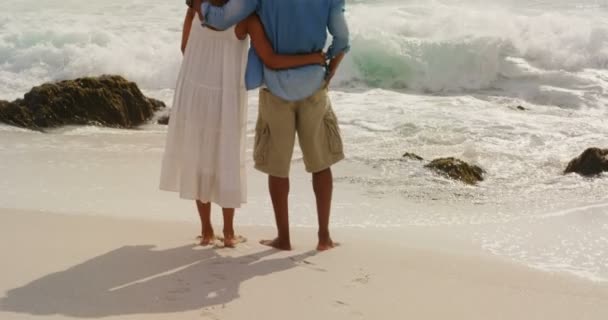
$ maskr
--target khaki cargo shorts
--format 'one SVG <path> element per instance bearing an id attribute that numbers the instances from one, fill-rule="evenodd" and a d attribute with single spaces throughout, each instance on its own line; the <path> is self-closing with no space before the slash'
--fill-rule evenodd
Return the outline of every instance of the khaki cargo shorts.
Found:
<path id="1" fill-rule="evenodd" d="M 259 114 L 256 129 L 254 152 L 255 169 L 272 176 L 283 178 L 289 177 L 290 168 L 293 154 L 296 132 L 302 150 L 304 163 L 307 171 L 313 173 L 317 173 L 329 168 L 334 164 L 344 159 L 343 144 L 337 119 L 332 109 L 327 89 L 322 89 L 310 97 L 300 101 L 291 102 L 275 96 L 266 89 L 260 89 Z"/>

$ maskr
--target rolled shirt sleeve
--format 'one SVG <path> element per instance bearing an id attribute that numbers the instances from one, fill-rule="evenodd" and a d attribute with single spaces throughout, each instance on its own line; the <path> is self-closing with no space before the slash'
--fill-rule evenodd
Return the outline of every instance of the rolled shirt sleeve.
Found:
<path id="1" fill-rule="evenodd" d="M 350 39 L 349 41 L 350 34 L 345 15 L 345 0 L 333 0 L 329 21 L 328 25 L 328 29 L 333 38 L 332 43 L 329 48 L 327 54 L 328 59 L 334 59 L 338 54 L 350 51 Z"/>
<path id="2" fill-rule="evenodd" d="M 208 25 L 219 30 L 224 30 L 238 23 L 246 18 L 257 10 L 259 2 L 259 0 L 232 0 L 221 7 L 212 6 L 207 2 L 202 3 L 201 9 L 204 19 L 204 24 Z"/>

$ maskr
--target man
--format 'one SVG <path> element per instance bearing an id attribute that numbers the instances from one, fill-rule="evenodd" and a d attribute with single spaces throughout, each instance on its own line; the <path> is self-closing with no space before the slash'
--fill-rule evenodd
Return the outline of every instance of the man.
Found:
<path id="1" fill-rule="evenodd" d="M 329 225 L 333 188 L 332 165 L 344 159 L 343 147 L 337 120 L 333 112 L 327 90 L 329 84 L 349 47 L 349 33 L 344 13 L 345 0 L 231 0 L 222 7 L 213 6 L 206 2 L 195 0 L 195 8 L 200 8 L 201 21 L 213 28 L 223 30 L 232 26 L 254 13 L 258 14 L 275 51 L 280 54 L 299 54 L 323 51 L 326 43 L 328 30 L 334 39 L 327 53 L 329 66 L 309 66 L 296 69 L 274 71 L 262 66 L 254 51 L 250 56 L 247 73 L 247 83 L 250 88 L 265 85 L 260 91 L 259 114 L 256 130 L 254 154 L 255 168 L 267 174 L 270 193 L 275 213 L 278 235 L 275 240 L 262 240 L 262 244 L 283 250 L 291 250 L 288 213 L 289 175 L 296 133 L 302 150 L 306 170 L 312 174 L 319 224 L 317 249 L 321 251 L 328 250 L 335 246 L 330 234 Z"/>

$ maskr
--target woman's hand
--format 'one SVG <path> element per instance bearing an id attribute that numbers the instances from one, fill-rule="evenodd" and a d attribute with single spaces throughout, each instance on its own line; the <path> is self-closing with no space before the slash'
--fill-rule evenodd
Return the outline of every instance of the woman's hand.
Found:
<path id="1" fill-rule="evenodd" d="M 201 12 L 201 6 L 203 1 L 201 0 L 193 0 L 193 8 L 198 15 L 201 22 L 204 22 L 204 18 Z"/>
<path id="2" fill-rule="evenodd" d="M 195 15 L 196 14 L 194 9 L 192 8 L 188 8 L 184 20 L 183 30 L 182 33 L 181 50 L 182 54 L 185 54 L 186 49 L 191 29 L 193 20 Z"/>
<path id="3" fill-rule="evenodd" d="M 187 41 L 183 42 L 182 41 L 181 48 L 182 55 L 185 55 L 185 51 L 187 46 Z"/>

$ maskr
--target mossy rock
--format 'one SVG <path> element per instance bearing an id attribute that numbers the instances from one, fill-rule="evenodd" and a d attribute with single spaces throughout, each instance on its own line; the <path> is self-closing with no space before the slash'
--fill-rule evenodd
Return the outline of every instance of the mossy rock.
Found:
<path id="1" fill-rule="evenodd" d="M 457 180 L 470 185 L 474 185 L 484 180 L 483 176 L 486 172 L 478 166 L 472 165 L 458 159 L 450 157 L 451 158 L 442 158 L 434 160 L 425 166 L 426 167 L 450 179 Z"/>
<path id="2" fill-rule="evenodd" d="M 30 113 L 25 110 L 17 105 L 13 103 L 6 101 L 0 101 L 0 123 L 5 123 L 10 125 L 22 127 L 26 127 L 28 122 L 31 117 Z"/>
<path id="3" fill-rule="evenodd" d="M 92 78 L 83 78 L 44 84 L 34 88 L 29 92 L 23 98 L 7 104 L 0 104 L 0 121 L 8 124 L 31 129 L 37 129 L 52 128 L 67 125 L 96 125 L 120 128 L 133 128 L 142 124 L 152 118 L 155 112 L 165 108 L 165 104 L 163 102 L 145 97 L 136 84 L 118 76 L 103 76 Z"/>
<path id="4" fill-rule="evenodd" d="M 598 175 L 603 172 L 608 172 L 608 149 L 593 148 L 589 148 L 583 152 L 580 156 L 572 160 L 568 165 L 564 172 L 565 174 L 574 173 L 589 177 Z"/>
<path id="5" fill-rule="evenodd" d="M 160 116 L 157 121 L 157 124 L 162 125 L 168 125 L 170 120 L 170 116 L 169 114 L 165 114 L 161 116 Z"/>
<path id="6" fill-rule="evenodd" d="M 407 152 L 403 154 L 402 159 L 411 160 L 419 161 L 423 161 L 424 159 L 416 154 L 408 152 Z"/>

